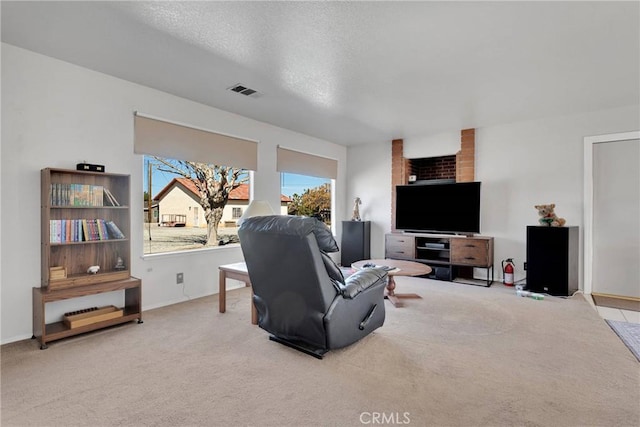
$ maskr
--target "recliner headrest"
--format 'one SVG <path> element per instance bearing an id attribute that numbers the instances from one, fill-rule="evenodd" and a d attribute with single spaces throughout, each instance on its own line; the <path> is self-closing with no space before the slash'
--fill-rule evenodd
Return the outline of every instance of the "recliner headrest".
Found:
<path id="1" fill-rule="evenodd" d="M 271 215 L 269 216 L 260 216 L 248 218 L 240 225 L 240 230 L 247 230 L 281 234 L 295 235 L 303 237 L 311 233 L 315 235 L 319 248 L 324 252 L 337 252 L 339 249 L 330 229 L 322 222 L 315 218 L 286 215 Z"/>

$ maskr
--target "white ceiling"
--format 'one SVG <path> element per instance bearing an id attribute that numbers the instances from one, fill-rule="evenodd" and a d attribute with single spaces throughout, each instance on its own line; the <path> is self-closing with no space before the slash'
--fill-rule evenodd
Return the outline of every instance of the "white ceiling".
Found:
<path id="1" fill-rule="evenodd" d="M 441 132 L 640 104 L 640 2 L 394 2 L 182 2 L 18 2 L 2 1 L 2 41 L 238 114 L 345 145 L 384 142 L 392 139 L 430 136 Z M 248 97 L 226 90 L 237 82 L 259 91 L 261 96 Z"/>

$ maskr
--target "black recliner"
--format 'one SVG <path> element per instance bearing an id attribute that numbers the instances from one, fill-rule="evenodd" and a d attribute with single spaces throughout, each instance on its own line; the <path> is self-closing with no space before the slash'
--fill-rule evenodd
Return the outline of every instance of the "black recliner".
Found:
<path id="1" fill-rule="evenodd" d="M 254 293 L 253 300 L 258 313 L 258 325 L 271 334 L 270 339 L 320 358 L 329 350 L 345 347 L 361 339 L 382 325 L 385 319 L 384 292 L 388 273 L 383 269 L 369 268 L 358 271 L 345 280 L 341 271 L 326 253 L 339 251 L 335 238 L 325 224 L 315 218 L 274 215 L 247 218 L 239 228 L 238 234 Z"/>

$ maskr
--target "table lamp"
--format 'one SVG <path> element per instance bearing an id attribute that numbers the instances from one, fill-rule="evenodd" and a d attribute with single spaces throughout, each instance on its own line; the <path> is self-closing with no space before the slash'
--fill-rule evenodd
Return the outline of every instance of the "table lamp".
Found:
<path id="1" fill-rule="evenodd" d="M 241 226 L 244 221 L 248 218 L 257 216 L 261 216 L 274 215 L 275 213 L 271 207 L 269 203 L 263 200 L 253 200 L 242 215 L 237 221 L 237 225 Z"/>

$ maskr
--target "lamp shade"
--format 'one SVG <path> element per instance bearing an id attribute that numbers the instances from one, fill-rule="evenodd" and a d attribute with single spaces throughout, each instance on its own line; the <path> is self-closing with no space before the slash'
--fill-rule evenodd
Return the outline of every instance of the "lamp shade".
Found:
<path id="1" fill-rule="evenodd" d="M 237 221 L 237 225 L 241 226 L 244 221 L 248 218 L 256 216 L 261 216 L 274 215 L 275 213 L 268 202 L 261 200 L 253 200 L 249 205 L 241 217 Z"/>

